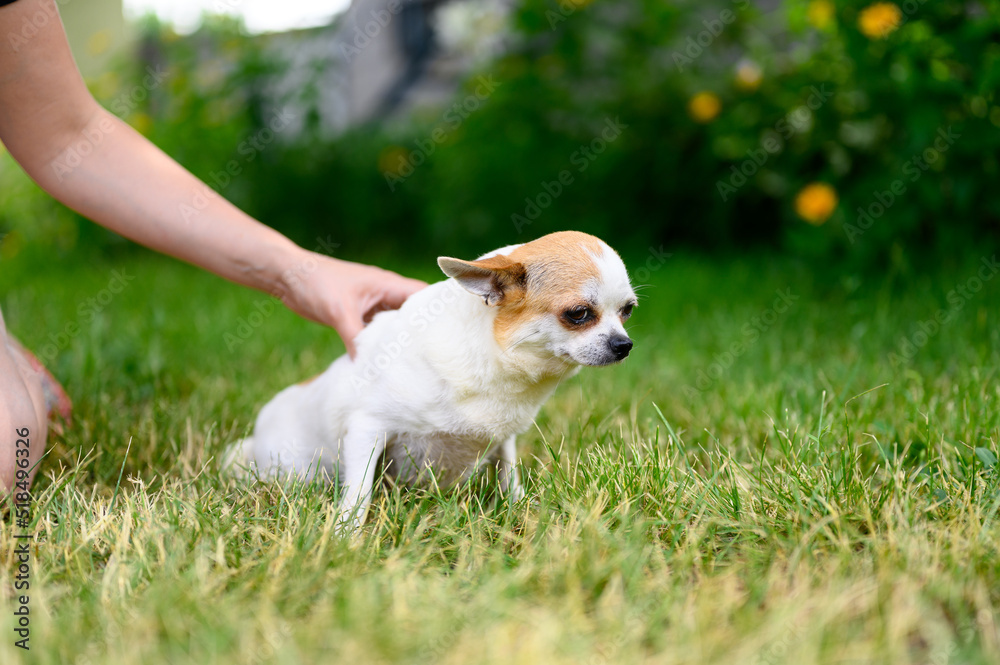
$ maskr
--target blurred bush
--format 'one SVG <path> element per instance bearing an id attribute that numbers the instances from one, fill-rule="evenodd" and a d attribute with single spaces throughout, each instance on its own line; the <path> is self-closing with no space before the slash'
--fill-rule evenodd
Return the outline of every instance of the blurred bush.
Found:
<path id="1" fill-rule="evenodd" d="M 140 62 L 123 66 L 98 96 L 170 154 L 244 209 L 306 245 L 329 235 L 355 255 L 407 251 L 470 253 L 568 228 L 593 232 L 626 249 L 670 243 L 731 252 L 756 244 L 833 262 L 844 260 L 867 266 L 914 252 L 959 253 L 996 234 L 1000 201 L 994 194 L 1000 144 L 1000 7 L 997 2 L 792 2 L 766 7 L 750 0 L 668 3 L 657 0 L 522 0 L 513 14 L 505 53 L 474 74 L 454 95 L 457 107 L 419 110 L 402 121 L 373 122 L 334 137 L 323 134 L 310 111 L 295 130 L 263 143 L 283 101 L 267 97 L 286 67 L 231 21 L 211 19 L 196 34 L 180 39 L 166 26 L 147 20 Z M 295 92 L 297 106 L 316 104 L 321 95 L 307 85 Z M 164 84 L 142 92 L 151 67 L 169 71 Z M 13 225 L 11 214 L 0 211 L 0 224 Z"/>

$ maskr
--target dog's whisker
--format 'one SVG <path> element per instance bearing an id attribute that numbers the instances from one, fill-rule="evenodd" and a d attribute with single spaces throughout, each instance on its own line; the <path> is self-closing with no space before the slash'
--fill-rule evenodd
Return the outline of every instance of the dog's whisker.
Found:
<path id="1" fill-rule="evenodd" d="M 513 350 L 518 346 L 532 337 L 537 335 L 541 333 L 538 329 L 523 336 L 514 342 L 508 345 L 503 351 L 505 354 Z"/>

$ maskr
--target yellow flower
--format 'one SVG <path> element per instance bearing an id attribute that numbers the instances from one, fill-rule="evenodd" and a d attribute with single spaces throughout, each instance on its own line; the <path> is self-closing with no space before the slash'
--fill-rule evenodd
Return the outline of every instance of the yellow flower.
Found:
<path id="1" fill-rule="evenodd" d="M 811 183 L 803 188 L 797 195 L 794 203 L 795 211 L 802 219 L 811 224 L 819 226 L 828 220 L 833 213 L 838 203 L 838 198 L 836 192 L 831 186 L 824 183 Z"/>
<path id="2" fill-rule="evenodd" d="M 703 123 L 707 123 L 713 120 L 719 113 L 721 109 L 721 102 L 717 96 L 710 92 L 703 91 L 698 93 L 691 98 L 688 105 L 688 111 L 690 115 L 696 122 Z"/>
<path id="3" fill-rule="evenodd" d="M 92 56 L 98 56 L 107 52 L 112 45 L 113 37 L 111 30 L 105 29 L 92 34 L 88 39 L 86 45 L 87 53 Z"/>
<path id="4" fill-rule="evenodd" d="M 130 123 L 134 129 L 135 129 L 144 136 L 149 136 L 151 130 L 153 125 L 153 120 L 148 114 L 141 112 L 137 112 L 130 118 Z"/>
<path id="5" fill-rule="evenodd" d="M 0 258 L 7 259 L 11 259 L 17 255 L 21 250 L 24 243 L 21 233 L 17 229 L 0 238 Z"/>
<path id="6" fill-rule="evenodd" d="M 759 65 L 749 60 L 743 60 L 738 64 L 736 74 L 736 86 L 745 91 L 751 92 L 757 89 L 762 81 L 763 73 Z"/>
<path id="7" fill-rule="evenodd" d="M 814 0 L 808 4 L 807 13 L 807 19 L 816 28 L 822 30 L 832 23 L 835 15 L 835 8 L 832 2 L 828 0 Z"/>
<path id="8" fill-rule="evenodd" d="M 410 158 L 410 152 L 406 149 L 400 146 L 389 146 L 382 151 L 378 159 L 378 168 L 384 175 L 399 176 L 401 172 L 409 162 Z"/>
<path id="9" fill-rule="evenodd" d="M 91 78 L 86 81 L 88 85 L 95 97 L 106 100 L 111 99 L 120 89 L 121 83 L 120 78 L 116 72 L 112 71 L 108 71 L 95 78 Z"/>
<path id="10" fill-rule="evenodd" d="M 858 22 L 860 31 L 871 39 L 883 39 L 898 28 L 902 19 L 902 12 L 897 5 L 887 2 L 877 2 L 862 10 L 859 15 Z"/>

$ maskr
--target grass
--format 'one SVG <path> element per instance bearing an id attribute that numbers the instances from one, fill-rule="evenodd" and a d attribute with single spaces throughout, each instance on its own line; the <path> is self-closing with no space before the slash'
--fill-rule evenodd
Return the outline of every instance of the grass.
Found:
<path id="1" fill-rule="evenodd" d="M 637 346 L 624 366 L 586 370 L 558 390 L 520 442 L 530 500 L 514 506 L 499 504 L 474 487 L 447 494 L 380 488 L 361 536 L 347 541 L 332 535 L 334 512 L 328 491 L 308 484 L 246 484 L 221 477 L 214 457 L 250 426 L 256 409 L 281 387 L 321 370 L 342 348 L 332 333 L 275 309 L 234 349 L 229 348 L 261 297 L 166 259 L 131 253 L 118 260 L 73 258 L 58 264 L 17 256 L 0 273 L 0 304 L 13 331 L 41 354 L 53 338 L 63 342 L 51 365 L 76 399 L 76 423 L 51 449 L 35 487 L 37 546 L 33 552 L 31 653 L 13 649 L 13 529 L 0 524 L 0 558 L 5 566 L 0 603 L 0 661 L 47 663 L 648 663 L 988 663 L 1000 657 L 996 610 L 1000 594 L 997 453 L 1000 279 L 958 300 L 947 293 L 976 275 L 977 262 L 941 269 L 932 277 L 898 273 L 864 281 L 850 275 L 825 277 L 792 260 L 750 259 L 715 263 L 677 255 L 651 274 L 630 328 Z M 902 353 L 940 307 L 953 315 L 906 359 Z M 133 279 L 93 316 L 86 314 L 115 271 Z M 71 339 L 57 339 L 71 322 L 80 326 Z"/>

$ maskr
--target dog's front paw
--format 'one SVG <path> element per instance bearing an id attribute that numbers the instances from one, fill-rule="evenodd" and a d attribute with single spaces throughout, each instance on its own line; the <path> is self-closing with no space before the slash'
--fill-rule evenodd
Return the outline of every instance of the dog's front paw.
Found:
<path id="1" fill-rule="evenodd" d="M 511 482 L 507 488 L 502 488 L 501 493 L 510 504 L 514 504 L 520 502 L 526 495 L 525 491 L 519 481 Z"/>
<path id="2" fill-rule="evenodd" d="M 361 502 L 349 501 L 345 498 L 340 501 L 335 518 L 334 532 L 338 537 L 349 538 L 357 536 L 360 532 L 365 521 L 368 506 L 367 502 Z"/>
<path id="3" fill-rule="evenodd" d="M 220 466 L 221 471 L 237 478 L 244 479 L 252 478 L 256 472 L 253 454 L 253 440 L 251 436 L 230 444 L 221 457 Z"/>

